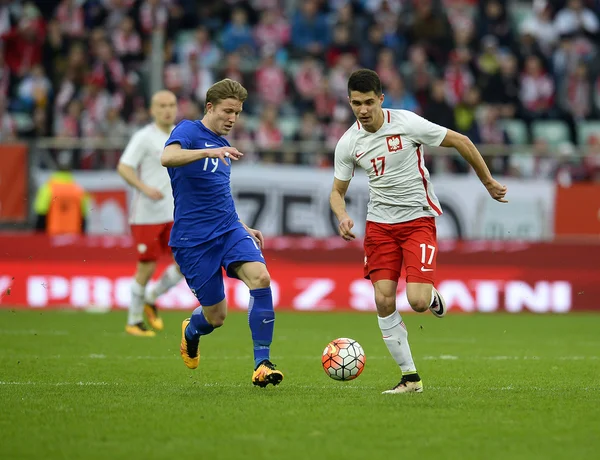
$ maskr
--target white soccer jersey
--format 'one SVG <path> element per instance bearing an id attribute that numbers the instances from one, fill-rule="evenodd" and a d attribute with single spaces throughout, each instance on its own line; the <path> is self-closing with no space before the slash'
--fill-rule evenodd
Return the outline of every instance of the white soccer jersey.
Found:
<path id="1" fill-rule="evenodd" d="M 161 165 L 161 154 L 170 135 L 160 130 L 153 122 L 134 133 L 121 157 L 120 162 L 136 169 L 138 176 L 142 182 L 161 191 L 164 197 L 160 200 L 154 201 L 135 188 L 130 210 L 130 224 L 159 224 L 173 221 L 174 203 L 170 181 L 167 169 Z"/>
<path id="2" fill-rule="evenodd" d="M 365 130 L 357 120 L 340 139 L 336 145 L 334 175 L 339 180 L 348 181 L 353 177 L 355 166 L 361 167 L 368 174 L 370 199 L 368 206 L 367 220 L 382 223 L 396 223 L 409 221 L 421 217 L 434 217 L 442 214 L 441 206 L 434 193 L 429 174 L 424 163 L 422 145 L 439 146 L 445 137 L 448 129 L 431 122 L 409 111 L 383 109 L 384 123 L 377 132 L 371 133 Z"/>

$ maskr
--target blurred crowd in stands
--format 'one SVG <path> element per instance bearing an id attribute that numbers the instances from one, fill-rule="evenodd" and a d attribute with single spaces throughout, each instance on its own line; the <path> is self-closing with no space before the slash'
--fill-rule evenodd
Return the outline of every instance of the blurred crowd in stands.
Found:
<path id="1" fill-rule="evenodd" d="M 152 31 L 164 30 L 164 86 L 179 96 L 179 118 L 201 118 L 206 88 L 225 76 L 242 82 L 251 94 L 230 142 L 242 142 L 253 161 L 330 166 L 334 145 L 353 120 L 346 94 L 346 77 L 359 66 L 375 69 L 383 80 L 386 107 L 412 110 L 435 122 L 469 135 L 476 144 L 512 145 L 531 144 L 540 157 L 500 156 L 490 163 L 496 173 L 525 176 L 558 175 L 563 162 L 576 180 L 599 178 L 600 129 L 600 0 L 538 0 L 524 2 L 494 0 L 93 0 L 32 1 L 0 0 L 0 143 L 16 138 L 58 137 L 63 138 L 95 137 L 121 141 L 148 121 L 149 75 L 151 67 Z M 93 154 L 79 153 L 77 168 L 113 167 L 118 157 L 100 160 Z M 466 163 L 455 157 L 444 168 L 457 172 L 467 171 Z M 565 160 L 543 158 L 545 150 L 559 148 Z M 575 148 L 593 152 L 587 159 L 571 158 Z"/>

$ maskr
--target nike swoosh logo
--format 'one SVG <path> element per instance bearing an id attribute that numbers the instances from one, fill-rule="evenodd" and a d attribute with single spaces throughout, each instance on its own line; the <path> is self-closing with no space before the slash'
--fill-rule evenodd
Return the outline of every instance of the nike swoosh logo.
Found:
<path id="1" fill-rule="evenodd" d="M 356 159 L 358 159 L 362 157 L 366 152 L 363 152 L 359 154 L 357 152 L 356 156 Z"/>
<path id="2" fill-rule="evenodd" d="M 421 270 L 422 272 L 426 272 L 433 271 L 433 269 L 428 269 L 423 266 L 422 265 Z"/>
<path id="3" fill-rule="evenodd" d="M 217 145 L 213 144 L 205 143 L 205 147 L 214 147 Z"/>
<path id="4" fill-rule="evenodd" d="M 387 336 L 383 336 L 383 339 L 386 339 L 392 337 L 391 335 Z"/>
<path id="5" fill-rule="evenodd" d="M 272 319 L 268 320 L 264 319 L 261 321 L 265 324 L 267 324 L 275 321 L 275 319 Z"/>

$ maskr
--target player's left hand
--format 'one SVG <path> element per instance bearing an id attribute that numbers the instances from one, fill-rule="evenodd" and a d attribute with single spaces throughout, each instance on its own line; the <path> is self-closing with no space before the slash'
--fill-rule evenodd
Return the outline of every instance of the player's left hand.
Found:
<path id="1" fill-rule="evenodd" d="M 496 200 L 503 203 L 507 203 L 509 201 L 504 198 L 507 192 L 507 187 L 501 184 L 492 178 L 491 181 L 485 184 L 486 187 L 491 197 Z"/>
<path id="2" fill-rule="evenodd" d="M 249 234 L 253 237 L 258 244 L 260 249 L 264 249 L 264 238 L 261 232 L 261 231 L 247 227 L 247 230 Z"/>

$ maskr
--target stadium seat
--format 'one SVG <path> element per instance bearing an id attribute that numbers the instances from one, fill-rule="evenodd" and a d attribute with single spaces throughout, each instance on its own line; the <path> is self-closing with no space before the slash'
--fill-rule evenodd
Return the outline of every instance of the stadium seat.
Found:
<path id="1" fill-rule="evenodd" d="M 244 122 L 246 127 L 248 131 L 253 132 L 255 132 L 258 128 L 260 120 L 258 117 L 249 115 L 245 115 L 247 116 L 244 116 Z"/>
<path id="2" fill-rule="evenodd" d="M 521 145 L 528 144 L 528 134 L 526 124 L 522 120 L 514 119 L 506 119 L 501 122 L 508 135 L 509 138 L 512 144 Z"/>
<path id="3" fill-rule="evenodd" d="M 287 140 L 293 137 L 295 132 L 298 130 L 299 124 L 299 120 L 294 116 L 289 116 L 287 117 L 282 117 L 279 122 L 279 127 L 281 130 L 283 135 Z"/>
<path id="4" fill-rule="evenodd" d="M 32 118 L 29 114 L 25 113 L 20 113 L 12 113 L 11 115 L 16 125 L 18 132 L 25 132 L 30 130 L 34 128 L 34 123 Z"/>
<path id="5" fill-rule="evenodd" d="M 518 32 L 520 31 L 522 23 L 532 15 L 531 2 L 517 2 L 512 4 L 509 8 L 509 18 L 512 26 L 512 30 Z"/>
<path id="6" fill-rule="evenodd" d="M 182 30 L 177 33 L 175 40 L 176 49 L 180 49 L 181 48 L 186 44 L 193 41 L 194 39 L 195 31 L 193 30 Z"/>
<path id="7" fill-rule="evenodd" d="M 578 141 L 579 145 L 588 145 L 590 136 L 593 135 L 600 137 L 600 121 L 584 121 L 577 124 L 578 137 Z"/>
<path id="8" fill-rule="evenodd" d="M 565 122 L 558 120 L 538 120 L 533 122 L 532 127 L 532 133 L 534 141 L 539 138 L 543 138 L 551 145 L 558 145 L 566 142 L 570 142 L 570 136 L 569 129 Z"/>
<path id="9" fill-rule="evenodd" d="M 294 134 L 297 130 L 299 125 L 299 120 L 294 116 L 288 116 L 279 118 L 278 125 L 283 135 L 287 139 L 292 138 Z M 256 116 L 251 116 L 249 115 L 244 117 L 244 122 L 247 130 L 251 132 L 255 132 L 258 128 L 260 124 L 260 117 Z"/>

